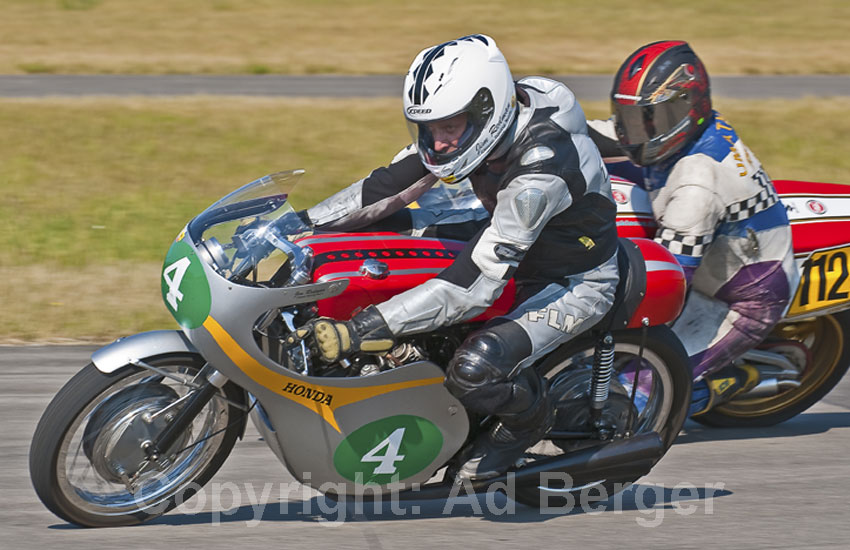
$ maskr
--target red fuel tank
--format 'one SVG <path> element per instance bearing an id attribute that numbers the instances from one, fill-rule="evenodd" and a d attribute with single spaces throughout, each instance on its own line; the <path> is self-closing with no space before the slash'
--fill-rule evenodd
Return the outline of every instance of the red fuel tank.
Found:
<path id="1" fill-rule="evenodd" d="M 298 240 L 299 245 L 308 246 L 313 250 L 314 268 L 314 282 L 323 282 L 340 279 L 349 279 L 350 283 L 341 295 L 318 302 L 319 314 L 338 319 L 349 319 L 354 312 L 369 305 L 383 302 L 434 277 L 451 264 L 465 246 L 464 242 L 431 238 L 405 236 L 394 233 L 329 233 L 310 236 Z M 514 284 L 511 280 L 492 307 L 474 320 L 484 320 L 506 313 L 512 304 L 515 291 Z"/>
<path id="2" fill-rule="evenodd" d="M 343 294 L 318 302 L 319 315 L 348 320 L 354 312 L 371 304 L 380 303 L 435 276 L 452 263 L 466 244 L 458 241 L 406 236 L 393 233 L 328 233 L 309 236 L 299 240 L 298 244 L 313 249 L 315 283 L 348 278 L 350 282 Z M 645 260 L 647 273 L 647 284 L 645 296 L 628 326 L 639 327 L 645 317 L 653 325 L 666 323 L 676 318 L 681 310 L 685 292 L 685 278 L 682 269 L 668 250 L 650 239 L 631 239 L 638 245 Z M 513 303 L 515 288 L 514 282 L 510 281 L 494 305 L 474 320 L 484 320 L 507 313 Z"/>

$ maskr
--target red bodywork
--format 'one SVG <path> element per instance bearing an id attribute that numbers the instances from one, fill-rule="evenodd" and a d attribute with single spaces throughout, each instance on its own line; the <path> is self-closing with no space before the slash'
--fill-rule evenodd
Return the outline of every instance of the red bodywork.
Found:
<path id="1" fill-rule="evenodd" d="M 303 238 L 297 243 L 313 249 L 314 265 L 314 281 L 319 282 L 349 278 L 350 282 L 343 294 L 317 302 L 320 315 L 346 320 L 360 308 L 382 302 L 435 276 L 452 263 L 466 244 L 458 241 L 406 236 L 390 233 L 326 233 Z M 646 296 L 630 322 L 629 327 L 640 327 L 641 319 L 646 318 L 654 325 L 669 322 L 677 317 L 684 302 L 685 286 L 684 274 L 673 256 L 662 246 L 648 239 L 634 239 L 648 263 Z M 513 303 L 515 286 L 511 280 L 495 303 L 475 320 L 484 320 L 507 313 Z M 384 264 L 386 275 L 381 278 L 370 277 L 362 268 L 366 260 L 376 260 Z"/>
<path id="2" fill-rule="evenodd" d="M 671 252 L 660 244 L 652 240 L 644 238 L 631 238 L 632 242 L 638 245 L 645 262 L 647 273 L 646 293 L 635 313 L 629 321 L 628 328 L 636 328 L 640 327 L 644 318 L 648 320 L 651 326 L 667 323 L 677 318 L 683 308 L 686 291 L 686 280 L 682 269 Z"/>
<path id="3" fill-rule="evenodd" d="M 775 180 L 774 185 L 787 209 L 791 224 L 794 250 L 795 254 L 801 255 L 815 250 L 847 245 L 850 240 L 850 185 L 784 180 Z M 829 204 L 829 208 L 823 210 L 809 207 L 808 202 Z"/>
<path id="4" fill-rule="evenodd" d="M 451 264 L 466 244 L 458 241 L 406 236 L 393 233 L 329 233 L 310 236 L 297 241 L 303 246 L 308 246 L 314 251 L 314 280 L 320 282 L 349 278 L 349 286 L 341 295 L 318 302 L 319 314 L 339 319 L 347 319 L 360 308 L 382 302 L 435 276 Z M 668 323 L 678 316 L 684 303 L 686 284 L 684 275 L 674 256 L 663 246 L 651 240 L 658 229 L 645 192 L 622 178 L 611 178 L 616 185 L 614 196 L 618 206 L 617 226 L 619 235 L 630 239 L 638 245 L 646 263 L 647 273 L 646 293 L 627 327 L 638 328 L 645 317 L 651 326 Z M 844 185 L 778 180 L 774 184 L 788 211 L 792 229 L 795 252 L 798 256 L 816 250 L 847 244 L 850 233 L 850 188 Z M 510 281 L 497 302 L 475 320 L 485 320 L 506 313 L 512 307 L 515 291 L 514 282 Z M 369 259 L 381 262 L 386 275 L 375 279 L 361 269 Z"/>

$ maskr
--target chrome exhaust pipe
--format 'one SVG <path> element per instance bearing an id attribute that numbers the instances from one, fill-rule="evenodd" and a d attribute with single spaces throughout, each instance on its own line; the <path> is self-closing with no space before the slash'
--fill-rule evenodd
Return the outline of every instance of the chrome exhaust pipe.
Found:
<path id="1" fill-rule="evenodd" d="M 794 380 L 780 380 L 775 378 L 772 378 L 761 381 L 756 387 L 749 391 L 736 397 L 735 399 L 761 398 L 774 396 L 784 391 L 798 388 L 802 384 L 798 381 Z"/>

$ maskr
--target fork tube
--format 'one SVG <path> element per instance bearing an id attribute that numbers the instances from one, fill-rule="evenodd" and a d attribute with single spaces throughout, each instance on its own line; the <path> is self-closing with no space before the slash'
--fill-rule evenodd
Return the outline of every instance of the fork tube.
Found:
<path id="1" fill-rule="evenodd" d="M 198 389 L 192 391 L 193 393 L 175 415 L 174 420 L 163 429 L 153 442 L 147 442 L 143 445 L 143 449 L 150 460 L 156 460 L 174 444 L 182 433 L 189 428 L 194 419 L 224 385 L 228 379 L 218 371 L 211 369 L 207 377 L 207 382 Z"/>

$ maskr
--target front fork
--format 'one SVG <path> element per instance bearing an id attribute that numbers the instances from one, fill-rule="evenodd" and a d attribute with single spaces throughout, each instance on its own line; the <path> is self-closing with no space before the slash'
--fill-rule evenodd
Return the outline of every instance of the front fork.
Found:
<path id="1" fill-rule="evenodd" d="M 141 444 L 147 458 L 151 461 L 157 461 L 165 450 L 166 452 L 190 426 L 199 413 L 228 381 L 227 377 L 208 365 L 201 372 L 201 380 L 205 380 L 193 392 L 175 415 L 173 419 L 153 441 L 146 441 Z"/>

